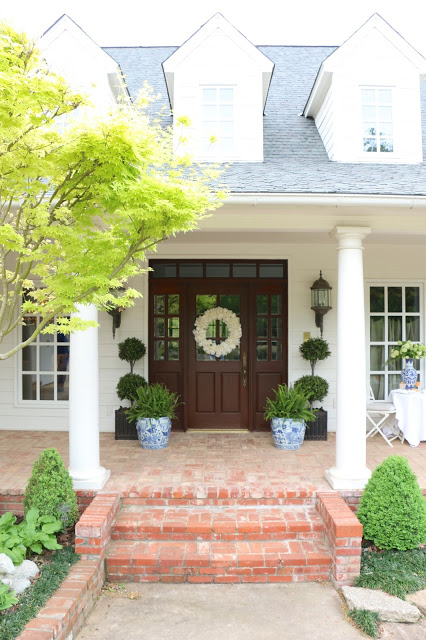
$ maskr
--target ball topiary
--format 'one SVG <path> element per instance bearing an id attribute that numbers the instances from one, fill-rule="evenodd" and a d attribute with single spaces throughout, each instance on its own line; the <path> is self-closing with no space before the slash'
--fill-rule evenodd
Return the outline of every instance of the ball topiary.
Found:
<path id="1" fill-rule="evenodd" d="M 128 373 L 121 377 L 118 382 L 116 389 L 117 390 L 117 394 L 120 400 L 129 400 L 132 405 L 137 394 L 137 389 L 140 387 L 146 386 L 147 384 L 146 380 L 141 375 L 132 373 Z"/>
<path id="2" fill-rule="evenodd" d="M 310 362 L 312 371 L 312 376 L 314 375 L 315 367 L 316 363 L 320 360 L 324 360 L 331 355 L 329 348 L 328 342 L 320 338 L 310 338 L 301 344 L 299 348 L 302 357 L 306 360 Z"/>
<path id="3" fill-rule="evenodd" d="M 319 401 L 320 402 L 324 399 L 328 392 L 329 386 L 328 382 L 323 378 L 319 376 L 306 375 L 301 377 L 295 382 L 294 387 L 302 391 L 306 395 L 311 394 L 309 400 L 311 404 L 315 401 Z"/>
<path id="4" fill-rule="evenodd" d="M 61 457 L 56 449 L 52 448 L 44 450 L 34 464 L 31 476 L 25 491 L 23 502 L 25 514 L 32 508 L 38 508 L 41 516 L 47 515 L 56 517 L 64 523 L 64 528 L 74 525 L 79 517 L 76 496 L 72 486 L 72 479 Z"/>
<path id="5" fill-rule="evenodd" d="M 416 477 L 405 458 L 401 456 L 390 456 L 375 469 L 362 495 L 357 515 L 364 528 L 364 538 L 373 542 L 378 548 L 404 550 L 413 549 L 426 542 L 426 500 L 423 496 L 418 484 Z"/>
<path id="6" fill-rule="evenodd" d="M 134 338 L 128 338 L 126 339 L 118 345 L 119 351 L 119 358 L 124 361 L 129 362 L 130 366 L 130 371 L 132 374 L 135 362 L 142 358 L 146 352 L 146 348 L 143 342 L 137 338 L 133 337 Z"/>

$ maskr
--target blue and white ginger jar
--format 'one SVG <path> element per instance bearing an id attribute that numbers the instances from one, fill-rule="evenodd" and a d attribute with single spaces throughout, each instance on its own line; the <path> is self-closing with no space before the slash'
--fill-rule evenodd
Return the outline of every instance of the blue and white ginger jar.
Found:
<path id="1" fill-rule="evenodd" d="M 137 420 L 136 425 L 139 442 L 142 448 L 153 450 L 166 448 L 168 445 L 171 429 L 171 420 L 167 417 L 161 417 L 157 419 L 153 418 L 144 418 Z"/>
<path id="2" fill-rule="evenodd" d="M 403 383 L 407 386 L 404 388 L 409 389 L 414 389 L 417 381 L 418 373 L 414 367 L 412 358 L 406 358 L 406 363 L 405 367 L 401 372 L 401 379 Z"/>
<path id="3" fill-rule="evenodd" d="M 295 421 L 291 419 L 276 418 L 272 418 L 271 423 L 271 427 L 274 444 L 276 448 L 290 450 L 296 450 L 300 448 L 303 442 L 306 428 L 306 423 L 303 421 Z"/>

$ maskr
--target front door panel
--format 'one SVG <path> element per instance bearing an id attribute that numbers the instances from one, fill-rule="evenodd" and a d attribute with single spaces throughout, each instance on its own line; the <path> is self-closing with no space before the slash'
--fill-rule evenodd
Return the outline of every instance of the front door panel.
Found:
<path id="1" fill-rule="evenodd" d="M 243 383 L 243 355 L 248 349 L 248 320 L 247 316 L 248 298 L 248 290 L 247 285 L 229 282 L 223 283 L 211 283 L 188 287 L 188 316 L 189 320 L 187 335 L 188 405 L 187 410 L 188 428 L 248 428 L 248 385 Z M 228 354 L 219 358 L 207 354 L 195 341 L 193 330 L 196 318 L 208 310 L 217 307 L 227 308 L 234 312 L 240 319 L 242 330 L 241 344 Z M 226 323 L 217 320 L 210 323 L 205 336 L 218 344 L 228 336 Z"/>

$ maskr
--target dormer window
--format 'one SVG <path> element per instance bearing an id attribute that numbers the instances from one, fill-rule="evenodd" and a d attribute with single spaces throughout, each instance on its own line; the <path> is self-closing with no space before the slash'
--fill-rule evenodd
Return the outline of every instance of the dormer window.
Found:
<path id="1" fill-rule="evenodd" d="M 367 153 L 390 153 L 394 152 L 393 123 L 392 89 L 388 88 L 361 88 L 362 106 L 363 151 Z"/>
<path id="2" fill-rule="evenodd" d="M 218 155 L 222 156 L 233 151 L 234 141 L 234 88 L 227 86 L 209 86 L 207 87 L 202 87 L 202 128 L 201 149 L 202 155 Z"/>

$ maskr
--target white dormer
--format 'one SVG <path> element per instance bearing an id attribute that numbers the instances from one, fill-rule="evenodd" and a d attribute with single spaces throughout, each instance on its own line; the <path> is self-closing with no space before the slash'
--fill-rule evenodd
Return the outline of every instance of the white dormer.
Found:
<path id="1" fill-rule="evenodd" d="M 330 159 L 338 162 L 391 163 L 419 163 L 423 161 L 420 100 L 420 84 L 426 74 L 426 60 L 384 20 L 375 13 L 359 30 L 322 63 L 304 111 L 305 117 L 313 117 Z"/>
<path id="2" fill-rule="evenodd" d="M 87 96 L 94 107 L 100 112 L 114 105 L 119 97 L 127 98 L 128 94 L 117 63 L 106 53 L 70 18 L 64 14 L 41 37 L 38 44 L 43 56 L 52 70 L 64 77 L 73 90 Z"/>
<path id="3" fill-rule="evenodd" d="M 173 114 L 175 145 L 178 150 L 191 152 L 199 161 L 223 161 L 256 162 L 263 161 L 263 113 L 274 64 L 228 22 L 219 12 L 213 17 L 163 63 L 163 67 Z M 184 128 L 180 123 L 180 118 L 190 119 L 190 127 Z M 184 148 L 180 142 L 182 137 L 188 139 Z"/>

